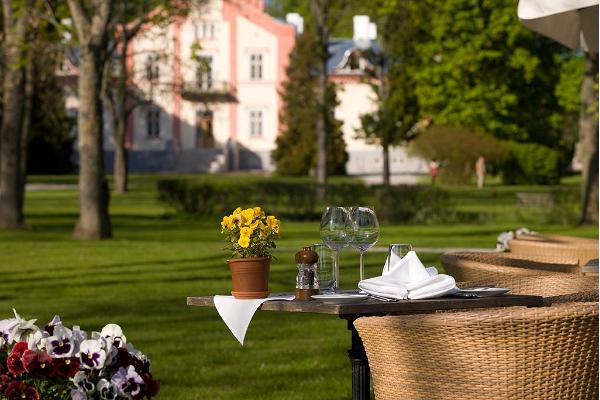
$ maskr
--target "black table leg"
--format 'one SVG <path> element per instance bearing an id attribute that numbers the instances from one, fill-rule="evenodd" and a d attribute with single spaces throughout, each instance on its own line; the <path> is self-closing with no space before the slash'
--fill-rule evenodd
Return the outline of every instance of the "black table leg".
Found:
<path id="1" fill-rule="evenodd" d="M 348 352 L 352 368 L 352 400 L 370 400 L 370 370 L 366 353 L 361 339 L 353 324 L 353 319 L 348 319 L 348 328 L 351 332 L 351 348 Z"/>

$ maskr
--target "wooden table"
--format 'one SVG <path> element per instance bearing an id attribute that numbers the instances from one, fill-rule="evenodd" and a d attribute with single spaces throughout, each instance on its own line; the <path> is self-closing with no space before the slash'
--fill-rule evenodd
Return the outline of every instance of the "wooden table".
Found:
<path id="1" fill-rule="evenodd" d="M 450 297 L 422 300 L 410 300 L 394 302 L 387 302 L 375 300 L 371 298 L 359 302 L 347 304 L 327 304 L 317 301 L 283 301 L 277 300 L 264 302 L 260 308 L 265 311 L 300 312 L 336 315 L 341 318 L 347 320 L 347 326 L 351 333 L 351 347 L 348 353 L 352 367 L 352 400 L 370 400 L 370 371 L 366 354 L 361 339 L 354 327 L 353 321 L 358 318 L 364 316 L 393 315 L 424 313 L 445 310 L 501 307 L 516 306 L 541 306 L 543 298 L 539 296 L 519 295 L 506 295 L 484 298 L 464 298 Z M 203 296 L 201 297 L 187 297 L 187 304 L 191 306 L 201 306 L 214 307 L 213 296 Z M 287 292 L 285 295 L 294 295 Z"/>

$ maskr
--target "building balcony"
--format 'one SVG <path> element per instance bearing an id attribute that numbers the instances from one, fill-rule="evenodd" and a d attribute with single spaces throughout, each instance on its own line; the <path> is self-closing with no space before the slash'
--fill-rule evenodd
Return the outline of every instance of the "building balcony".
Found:
<path id="1" fill-rule="evenodd" d="M 213 81 L 209 83 L 205 82 L 201 84 L 197 82 L 187 82 L 183 84 L 182 96 L 185 100 L 193 102 L 213 103 L 224 102 L 236 102 L 234 87 L 228 83 L 230 82 L 218 81 Z"/>

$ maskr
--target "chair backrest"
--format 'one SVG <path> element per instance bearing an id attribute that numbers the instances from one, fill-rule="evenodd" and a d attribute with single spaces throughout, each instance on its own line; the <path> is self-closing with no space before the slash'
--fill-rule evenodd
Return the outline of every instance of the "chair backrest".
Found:
<path id="1" fill-rule="evenodd" d="M 572 258 L 552 256 L 519 256 L 509 253 L 487 252 L 474 252 L 457 252 L 445 253 L 440 257 L 445 270 L 458 281 L 468 281 L 501 280 L 516 277 L 557 274 L 571 274 L 580 272 L 576 258 Z"/>
<path id="2" fill-rule="evenodd" d="M 368 358 L 373 379 L 376 400 L 418 399 L 455 400 L 473 399 L 490 400 L 521 399 L 598 399 L 598 303 L 567 303 L 549 307 L 488 309 L 480 311 L 377 317 L 361 317 L 354 324 L 363 342 Z"/>
<path id="3" fill-rule="evenodd" d="M 531 240 L 516 239 L 509 241 L 510 252 L 518 256 L 552 256 L 578 259 L 578 265 L 586 265 L 591 260 L 598 259 L 598 241 L 586 239 L 575 241 L 561 241 L 555 240 L 551 241 Z"/>
<path id="4" fill-rule="evenodd" d="M 599 287 L 597 277 L 581 276 L 569 274 L 552 275 L 548 275 L 520 277 L 498 280 L 487 280 L 464 282 L 457 283 L 457 287 L 469 287 L 485 285 L 491 285 L 498 287 L 510 288 L 512 294 L 525 294 L 543 296 L 546 304 L 562 303 L 578 301 L 589 302 L 598 301 L 599 297 Z"/>

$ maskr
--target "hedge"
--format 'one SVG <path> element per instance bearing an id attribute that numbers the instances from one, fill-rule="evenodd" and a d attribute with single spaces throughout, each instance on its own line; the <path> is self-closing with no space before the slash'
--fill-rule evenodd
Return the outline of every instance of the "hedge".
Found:
<path id="1" fill-rule="evenodd" d="M 312 180 L 292 178 L 246 178 L 221 180 L 189 178 L 170 178 L 158 180 L 159 200 L 171 207 L 177 212 L 188 215 L 225 215 L 237 207 L 247 207 L 259 205 L 275 215 L 296 220 L 319 220 L 324 205 L 370 205 L 374 207 L 381 222 L 441 222 L 456 219 L 456 214 L 446 191 L 432 186 L 367 186 L 359 181 L 354 182 L 330 183 L 326 189 L 326 197 L 324 202 L 315 201 L 319 185 Z"/>

